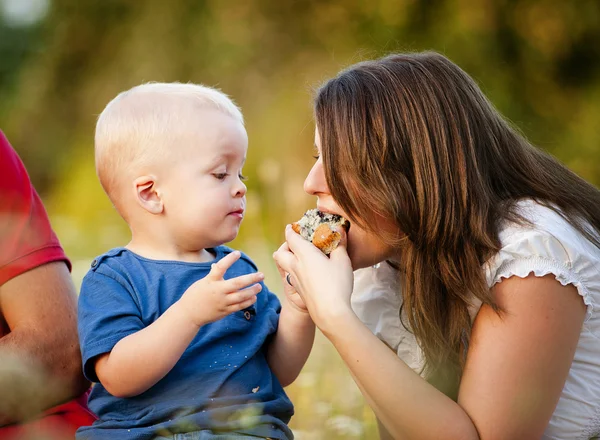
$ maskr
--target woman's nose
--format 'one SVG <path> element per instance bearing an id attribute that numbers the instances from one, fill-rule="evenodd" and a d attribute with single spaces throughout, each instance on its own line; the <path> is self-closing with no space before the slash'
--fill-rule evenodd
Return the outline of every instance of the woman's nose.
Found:
<path id="1" fill-rule="evenodd" d="M 316 195 L 320 193 L 328 193 L 328 190 L 325 177 L 321 158 L 320 157 L 311 169 L 304 182 L 304 188 L 305 192 L 311 195 Z"/>

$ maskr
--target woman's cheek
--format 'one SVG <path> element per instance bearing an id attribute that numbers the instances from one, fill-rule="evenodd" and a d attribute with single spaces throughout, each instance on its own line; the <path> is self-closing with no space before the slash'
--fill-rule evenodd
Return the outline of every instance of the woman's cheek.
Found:
<path id="1" fill-rule="evenodd" d="M 354 226 L 350 228 L 348 235 L 348 253 L 354 270 L 374 265 L 388 258 L 388 252 L 385 245 L 376 237 Z"/>

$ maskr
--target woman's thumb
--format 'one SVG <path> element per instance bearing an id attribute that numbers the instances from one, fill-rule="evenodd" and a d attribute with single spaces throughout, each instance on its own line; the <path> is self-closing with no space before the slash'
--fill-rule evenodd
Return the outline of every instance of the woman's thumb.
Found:
<path id="1" fill-rule="evenodd" d="M 331 260 L 345 260 L 349 258 L 347 251 L 347 234 L 345 228 L 336 228 L 336 231 L 341 235 L 340 241 L 334 250 L 330 254 L 329 256 Z"/>

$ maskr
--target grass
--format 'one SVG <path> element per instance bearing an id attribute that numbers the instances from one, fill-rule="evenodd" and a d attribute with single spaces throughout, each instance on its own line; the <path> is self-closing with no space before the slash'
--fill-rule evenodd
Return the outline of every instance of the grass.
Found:
<path id="1" fill-rule="evenodd" d="M 290 425 L 298 440 L 307 440 L 378 439 L 376 419 L 364 400 L 342 361 L 330 344 L 319 332 L 312 353 L 306 365 L 297 380 L 286 390 L 295 406 L 295 414 Z"/>

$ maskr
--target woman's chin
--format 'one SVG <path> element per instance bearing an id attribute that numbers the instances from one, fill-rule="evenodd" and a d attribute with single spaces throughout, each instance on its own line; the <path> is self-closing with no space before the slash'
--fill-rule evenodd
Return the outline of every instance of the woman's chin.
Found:
<path id="1" fill-rule="evenodd" d="M 367 234 L 362 231 L 354 231 L 350 230 L 348 237 L 348 243 L 347 247 L 349 256 L 353 270 L 373 266 L 393 257 L 395 251 L 378 238 L 372 234 Z"/>
<path id="2" fill-rule="evenodd" d="M 348 251 L 349 256 L 353 270 L 355 270 L 375 265 L 383 261 L 385 261 L 386 257 L 382 255 L 376 255 L 358 247 L 349 246 Z"/>

